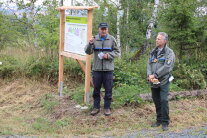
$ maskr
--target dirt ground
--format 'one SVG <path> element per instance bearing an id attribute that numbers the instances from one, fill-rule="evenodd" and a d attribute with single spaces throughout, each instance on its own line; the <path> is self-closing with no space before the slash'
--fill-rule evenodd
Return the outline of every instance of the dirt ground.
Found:
<path id="1" fill-rule="evenodd" d="M 22 78 L 14 80 L 6 81 L 1 79 L 0 81 L 0 135 L 17 135 L 34 136 L 35 135 L 44 136 L 107 136 L 105 135 L 118 136 L 123 135 L 128 132 L 146 129 L 151 129 L 150 124 L 155 120 L 155 112 L 154 105 L 151 103 L 144 104 L 139 107 L 124 107 L 116 109 L 112 109 L 112 115 L 108 117 L 103 116 L 103 110 L 96 116 L 90 116 L 90 109 L 82 110 L 74 107 L 77 105 L 72 101 L 70 96 L 59 97 L 57 91 L 57 87 L 49 84 L 47 81 L 38 81 Z M 207 125 L 207 97 L 202 97 L 200 98 L 182 99 L 178 101 L 170 101 L 170 118 L 171 116 L 170 130 L 177 133 L 183 129 Z M 52 93 L 58 101 L 58 103 L 52 111 L 45 111 L 40 103 L 40 98 L 49 93 Z M 40 118 L 47 120 L 45 124 L 36 121 Z M 55 124 L 57 124 L 62 127 L 56 127 Z"/>

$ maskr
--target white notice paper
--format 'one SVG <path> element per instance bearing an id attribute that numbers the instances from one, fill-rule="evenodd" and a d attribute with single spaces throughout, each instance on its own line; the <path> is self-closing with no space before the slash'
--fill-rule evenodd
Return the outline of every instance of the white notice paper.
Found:
<path id="1" fill-rule="evenodd" d="M 87 20 L 88 11 L 86 10 L 66 10 L 65 13 L 65 28 L 64 47 L 64 51 L 73 53 L 82 55 L 86 55 L 84 49 L 87 43 L 87 26 L 88 18 Z"/>

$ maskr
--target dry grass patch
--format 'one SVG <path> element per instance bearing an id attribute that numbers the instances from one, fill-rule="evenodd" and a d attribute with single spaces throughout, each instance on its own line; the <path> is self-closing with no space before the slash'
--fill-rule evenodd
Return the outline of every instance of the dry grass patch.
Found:
<path id="1" fill-rule="evenodd" d="M 190 99 L 186 99 L 178 101 L 175 101 L 171 102 L 171 111 L 170 109 L 171 122 L 170 126 L 172 126 L 172 129 L 179 132 L 181 129 L 186 127 L 189 128 L 196 126 L 200 126 L 207 123 L 207 101 L 204 97 L 203 99 L 197 98 L 194 98 Z"/>
<path id="2" fill-rule="evenodd" d="M 70 96 L 60 98 L 57 92 L 57 88 L 48 84 L 47 82 L 43 81 L 41 82 L 22 78 L 8 82 L 0 81 L 0 131 L 0 135 L 16 135 L 35 136 L 33 135 L 42 136 L 76 136 L 74 135 L 83 136 L 102 136 L 106 135 L 115 136 L 120 136 L 130 132 L 144 130 L 153 130 L 155 129 L 150 127 L 151 123 L 155 121 L 155 111 L 154 104 L 150 103 L 145 104 L 138 107 L 124 107 L 116 109 L 112 109 L 112 115 L 108 117 L 103 115 L 103 110 L 96 116 L 90 116 L 90 109 L 86 110 L 82 110 L 75 108 L 75 104 L 72 100 Z M 178 132 L 183 129 L 193 127 L 198 127 L 202 125 L 206 125 L 207 119 L 207 98 L 193 98 L 191 99 L 183 99 L 179 101 L 170 101 L 170 116 L 171 118 L 170 131 Z M 50 109 L 51 103 L 59 103 L 54 105 Z M 45 108 L 45 106 L 49 106 L 49 108 Z"/>

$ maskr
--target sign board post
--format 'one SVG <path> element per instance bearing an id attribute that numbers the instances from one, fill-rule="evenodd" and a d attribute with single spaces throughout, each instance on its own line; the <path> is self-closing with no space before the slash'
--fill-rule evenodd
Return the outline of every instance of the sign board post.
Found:
<path id="1" fill-rule="evenodd" d="M 58 89 L 60 93 L 60 96 L 62 96 L 64 77 L 64 57 L 72 58 L 76 60 L 85 74 L 85 88 L 84 103 L 89 103 L 90 82 L 92 85 L 91 74 L 90 76 L 91 68 L 91 55 L 89 55 L 85 54 L 84 49 L 88 41 L 92 36 L 92 27 L 93 9 L 97 7 L 72 6 L 63 6 L 56 9 L 60 10 L 60 34 L 59 55 L 59 76 Z M 81 61 L 85 61 L 85 65 L 83 62 Z"/>

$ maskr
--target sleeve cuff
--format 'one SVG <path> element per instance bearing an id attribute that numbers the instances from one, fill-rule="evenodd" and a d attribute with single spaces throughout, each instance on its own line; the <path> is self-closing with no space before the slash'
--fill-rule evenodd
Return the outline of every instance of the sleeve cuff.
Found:
<path id="1" fill-rule="evenodd" d="M 158 78 L 158 74 L 156 73 L 154 74 L 155 78 L 159 79 Z"/>

